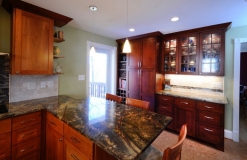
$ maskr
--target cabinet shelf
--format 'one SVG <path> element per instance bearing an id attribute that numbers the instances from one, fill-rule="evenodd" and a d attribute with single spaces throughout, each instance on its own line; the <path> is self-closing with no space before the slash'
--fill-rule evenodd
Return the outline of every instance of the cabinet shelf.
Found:
<path id="1" fill-rule="evenodd" d="M 64 39 L 54 38 L 54 42 L 58 43 L 66 41 Z"/>

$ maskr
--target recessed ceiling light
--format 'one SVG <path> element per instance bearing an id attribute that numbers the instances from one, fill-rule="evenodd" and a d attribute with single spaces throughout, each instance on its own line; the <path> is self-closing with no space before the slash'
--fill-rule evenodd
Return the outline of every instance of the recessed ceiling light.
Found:
<path id="1" fill-rule="evenodd" d="M 174 22 L 179 20 L 179 18 L 178 17 L 177 17 L 170 18 L 172 19 L 170 20 Z"/>
<path id="2" fill-rule="evenodd" d="M 130 32 L 134 32 L 136 30 L 134 28 L 130 28 L 129 30 Z"/>
<path id="3" fill-rule="evenodd" d="M 90 10 L 95 11 L 97 11 L 97 7 L 95 6 L 89 6 Z"/>

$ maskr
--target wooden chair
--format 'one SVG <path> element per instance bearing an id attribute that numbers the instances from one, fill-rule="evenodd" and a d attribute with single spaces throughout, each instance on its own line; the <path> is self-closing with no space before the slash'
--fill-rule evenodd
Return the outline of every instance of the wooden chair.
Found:
<path id="1" fill-rule="evenodd" d="M 147 110 L 148 110 L 150 102 L 139 100 L 131 98 L 126 98 L 126 104 L 132 106 L 140 108 Z"/>
<path id="2" fill-rule="evenodd" d="M 155 148 L 151 145 L 147 148 L 143 154 L 137 159 L 140 160 L 181 160 L 181 156 L 182 146 L 187 134 L 187 126 L 185 123 L 181 128 L 177 143 L 171 147 L 168 147 L 164 152 L 162 156 L 162 154 L 159 150 Z"/>
<path id="3" fill-rule="evenodd" d="M 109 100 L 114 101 L 120 103 L 122 102 L 122 97 L 115 95 L 107 93 L 106 94 L 106 99 Z"/>

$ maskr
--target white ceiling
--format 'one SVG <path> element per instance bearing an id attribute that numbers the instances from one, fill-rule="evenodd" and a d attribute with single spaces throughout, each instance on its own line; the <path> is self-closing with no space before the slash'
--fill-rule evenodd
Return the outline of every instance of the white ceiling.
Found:
<path id="1" fill-rule="evenodd" d="M 127 0 L 22 0 L 35 5 L 58 13 L 73 18 L 73 19 L 68 25 L 90 32 L 114 39 L 125 38 L 123 37 L 138 35 L 156 31 L 159 31 L 164 34 L 196 28 L 227 22 L 232 22 L 232 27 L 247 25 L 247 0 L 129 0 L 128 11 L 129 16 L 128 21 L 128 27 L 127 24 Z M 93 12 L 89 10 L 89 5 L 94 5 L 98 7 L 98 11 L 94 12 L 94 26 L 93 23 Z M 179 16 L 180 20 L 176 22 L 171 22 L 170 19 L 175 16 Z M 128 32 L 128 28 L 132 27 L 135 28 L 136 32 Z"/>

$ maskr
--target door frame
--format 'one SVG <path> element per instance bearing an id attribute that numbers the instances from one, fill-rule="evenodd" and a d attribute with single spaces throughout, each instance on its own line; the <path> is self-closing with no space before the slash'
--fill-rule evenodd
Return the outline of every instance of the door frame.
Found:
<path id="1" fill-rule="evenodd" d="M 89 78 L 90 60 L 89 55 L 91 47 L 92 46 L 105 49 L 110 50 L 111 57 L 112 57 L 111 61 L 111 65 L 113 66 L 111 70 L 112 76 L 111 75 L 110 80 L 112 87 L 109 93 L 116 94 L 116 85 L 117 63 L 117 47 L 110 46 L 98 43 L 93 42 L 91 41 L 87 41 L 87 61 L 86 77 L 86 92 L 87 98 L 89 95 Z"/>
<path id="2" fill-rule="evenodd" d="M 233 141 L 239 142 L 239 94 L 240 76 L 240 64 L 241 48 L 241 44 L 247 42 L 247 38 L 237 38 L 235 39 L 234 40 L 234 73 L 233 90 L 233 136 L 232 134 Z"/>

